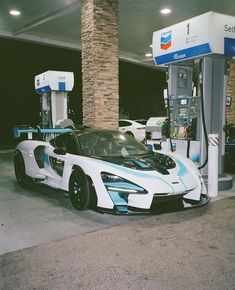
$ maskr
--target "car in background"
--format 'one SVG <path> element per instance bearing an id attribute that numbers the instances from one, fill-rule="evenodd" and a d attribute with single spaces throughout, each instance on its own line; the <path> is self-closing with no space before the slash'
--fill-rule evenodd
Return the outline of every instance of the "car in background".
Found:
<path id="1" fill-rule="evenodd" d="M 148 120 L 144 119 L 138 119 L 134 120 L 134 121 L 139 123 L 143 125 L 146 125 Z"/>
<path id="2" fill-rule="evenodd" d="M 119 121 L 119 130 L 120 132 L 129 134 L 129 135 L 134 137 L 137 141 L 143 141 L 145 138 L 145 128 L 146 126 L 139 122 L 133 120 L 121 119 Z"/>

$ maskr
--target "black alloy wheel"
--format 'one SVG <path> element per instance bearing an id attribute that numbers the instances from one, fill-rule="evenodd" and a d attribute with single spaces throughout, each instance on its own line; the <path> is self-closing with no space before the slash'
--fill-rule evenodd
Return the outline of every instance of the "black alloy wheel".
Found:
<path id="1" fill-rule="evenodd" d="M 14 169 L 16 178 L 18 183 L 22 184 L 25 183 L 26 180 L 25 165 L 23 157 L 20 151 L 16 151 L 14 157 Z"/>
<path id="2" fill-rule="evenodd" d="M 89 204 L 90 198 L 89 185 L 88 180 L 84 172 L 80 169 L 75 169 L 72 173 L 70 177 L 69 188 L 69 195 L 71 202 L 75 208 L 79 210 L 83 210 L 87 208 Z"/>

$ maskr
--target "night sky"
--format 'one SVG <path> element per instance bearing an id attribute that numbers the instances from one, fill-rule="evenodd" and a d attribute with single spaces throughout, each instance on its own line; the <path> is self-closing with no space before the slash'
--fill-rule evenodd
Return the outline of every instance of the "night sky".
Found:
<path id="1" fill-rule="evenodd" d="M 40 98 L 34 89 L 34 76 L 39 74 L 48 70 L 55 70 L 70 71 L 74 72 L 75 80 L 75 85 L 73 90 L 70 94 L 70 101 L 69 108 L 73 110 L 75 114 L 72 118 L 76 124 L 82 124 L 82 86 L 81 63 L 81 53 L 78 51 L 59 48 L 0 38 L 0 66 L 1 70 L 0 117 L 0 148 L 11 148 L 16 143 L 12 134 L 12 128 L 16 125 L 21 125 L 23 124 L 35 126 L 40 122 Z M 120 97 L 120 106 L 125 112 L 129 113 L 130 119 L 141 118 L 148 118 L 152 116 L 162 116 L 165 112 L 163 97 L 163 90 L 165 87 L 165 75 L 163 72 L 129 63 L 120 61 L 119 72 L 120 87 L 119 91 Z"/>

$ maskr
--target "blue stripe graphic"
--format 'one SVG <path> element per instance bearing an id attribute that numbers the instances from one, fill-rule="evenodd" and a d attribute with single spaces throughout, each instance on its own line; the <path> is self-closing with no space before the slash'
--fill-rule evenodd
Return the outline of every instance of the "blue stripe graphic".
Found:
<path id="1" fill-rule="evenodd" d="M 180 61 L 198 56 L 199 56 L 211 53 L 211 50 L 208 42 L 204 44 L 193 47 L 177 51 L 167 54 L 160 56 L 155 57 L 155 60 L 158 65 L 160 64 L 164 64 L 169 63 Z"/>
<path id="2" fill-rule="evenodd" d="M 48 155 L 44 153 L 43 159 L 45 164 L 46 163 L 49 164 L 49 156 Z"/>
<path id="3" fill-rule="evenodd" d="M 135 160 L 133 160 L 134 163 L 143 168 L 149 168 L 150 166 L 142 162 Z"/>
<path id="4" fill-rule="evenodd" d="M 66 87 L 65 82 L 59 82 L 58 84 L 59 88 L 59 91 L 66 91 Z"/>
<path id="5" fill-rule="evenodd" d="M 51 91 L 51 89 L 49 85 L 36 89 L 37 92 L 39 93 L 47 91 Z"/>
<path id="6" fill-rule="evenodd" d="M 178 164 L 180 168 L 177 174 L 177 175 L 181 177 L 182 176 L 186 174 L 187 170 L 187 169 L 183 163 L 178 159 L 176 161 Z"/>
<path id="7" fill-rule="evenodd" d="M 123 205 L 127 206 L 128 204 L 126 200 L 120 196 L 118 192 L 114 191 L 108 191 L 109 194 L 112 200 L 115 205 Z"/>
<path id="8" fill-rule="evenodd" d="M 180 168 L 177 174 L 179 176 L 180 180 L 183 185 L 186 191 L 186 188 L 187 190 L 185 183 L 183 181 L 182 176 L 186 174 L 187 173 L 187 169 L 183 163 L 178 159 L 176 161 L 180 167 Z"/>

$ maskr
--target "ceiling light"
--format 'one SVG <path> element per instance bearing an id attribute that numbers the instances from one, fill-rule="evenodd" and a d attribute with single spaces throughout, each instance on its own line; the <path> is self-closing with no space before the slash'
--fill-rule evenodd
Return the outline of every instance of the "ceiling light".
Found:
<path id="1" fill-rule="evenodd" d="M 146 53 L 145 56 L 148 57 L 152 57 L 152 53 Z"/>
<path id="2" fill-rule="evenodd" d="M 152 48 L 153 46 L 151 43 L 150 47 Z"/>
<path id="3" fill-rule="evenodd" d="M 17 10 L 10 10 L 10 12 L 9 13 L 14 16 L 17 16 L 21 14 L 21 12 Z"/>
<path id="4" fill-rule="evenodd" d="M 171 13 L 171 9 L 167 8 L 165 8 L 161 10 L 160 13 L 165 15 Z"/>

